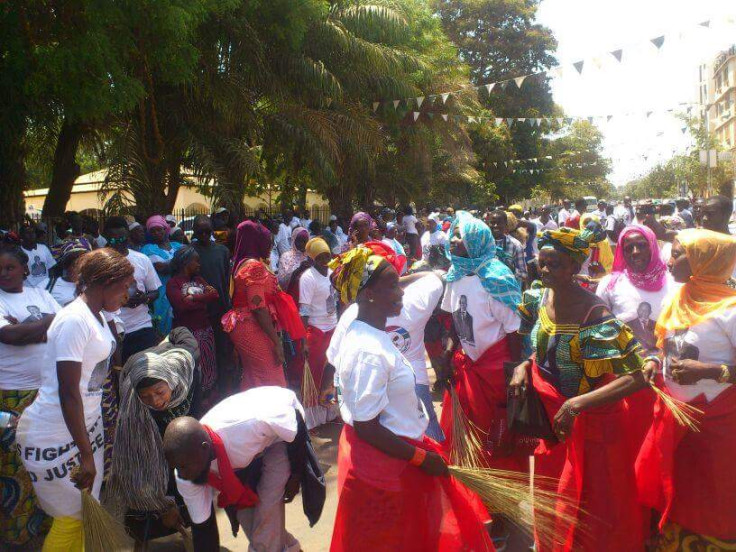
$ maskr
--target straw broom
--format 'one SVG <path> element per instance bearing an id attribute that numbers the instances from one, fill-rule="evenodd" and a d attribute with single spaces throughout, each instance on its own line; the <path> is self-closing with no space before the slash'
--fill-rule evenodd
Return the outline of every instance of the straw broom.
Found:
<path id="1" fill-rule="evenodd" d="M 82 509 L 85 552 L 106 552 L 125 549 L 130 546 L 130 540 L 123 525 L 117 520 L 103 507 L 101 503 L 90 494 L 89 490 L 85 489 L 81 491 L 82 497 Z"/>
<path id="2" fill-rule="evenodd" d="M 479 468 L 483 465 L 482 458 L 482 451 L 483 445 L 480 437 L 481 431 L 473 422 L 469 420 L 462 407 L 454 387 L 450 386 L 448 391 L 451 399 L 452 419 L 452 447 L 450 453 L 450 457 L 451 463 L 459 467 L 472 468 Z"/>
<path id="3" fill-rule="evenodd" d="M 672 414 L 674 418 L 681 426 L 686 427 L 695 432 L 699 432 L 698 422 L 695 416 L 704 414 L 703 411 L 685 402 L 679 400 L 673 397 L 655 385 L 654 382 L 650 382 L 650 386 L 659 397 L 664 405 Z"/>
<path id="4" fill-rule="evenodd" d="M 304 366 L 303 376 L 301 384 L 302 405 L 306 408 L 319 406 L 319 391 L 312 375 L 311 370 L 307 361 L 305 361 Z"/>
<path id="5" fill-rule="evenodd" d="M 529 475 L 518 472 L 481 468 L 469 468 L 452 465 L 448 466 L 450 474 L 466 487 L 478 495 L 490 512 L 503 515 L 522 530 L 531 535 L 535 533 L 541 543 L 551 545 L 564 543 L 563 536 L 558 529 L 558 524 L 575 525 L 578 530 L 586 530 L 580 524 L 580 516 L 574 516 L 565 512 L 580 510 L 574 502 L 556 491 L 558 479 L 536 476 L 534 491 L 530 490 Z"/>

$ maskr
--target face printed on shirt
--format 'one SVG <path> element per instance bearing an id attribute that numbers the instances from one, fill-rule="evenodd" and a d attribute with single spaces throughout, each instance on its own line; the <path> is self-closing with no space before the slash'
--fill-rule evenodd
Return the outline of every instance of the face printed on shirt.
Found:
<path id="1" fill-rule="evenodd" d="M 411 346 L 411 335 L 405 328 L 398 326 L 386 326 L 386 331 L 389 335 L 393 343 L 402 354 L 407 352 Z"/>

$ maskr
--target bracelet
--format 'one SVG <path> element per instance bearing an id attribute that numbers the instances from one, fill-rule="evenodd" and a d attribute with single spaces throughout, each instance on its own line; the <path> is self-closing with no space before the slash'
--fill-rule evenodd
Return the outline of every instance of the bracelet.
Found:
<path id="1" fill-rule="evenodd" d="M 573 407 L 566 403 L 564 409 L 565 407 L 566 412 L 572 417 L 576 417 L 580 415 L 580 411 L 576 411 Z"/>
<path id="2" fill-rule="evenodd" d="M 722 366 L 721 364 L 721 373 L 717 381 L 719 383 L 727 383 L 730 381 L 731 377 L 730 369 L 727 365 L 723 364 Z"/>
<path id="3" fill-rule="evenodd" d="M 423 463 L 426 457 L 426 451 L 418 447 L 415 447 L 413 457 L 409 461 L 410 464 L 419 468 Z"/>
<path id="4" fill-rule="evenodd" d="M 650 361 L 656 363 L 659 370 L 660 369 L 661 371 L 662 366 L 662 362 L 660 358 L 656 355 L 652 355 L 647 357 L 643 359 L 645 363 Z"/>

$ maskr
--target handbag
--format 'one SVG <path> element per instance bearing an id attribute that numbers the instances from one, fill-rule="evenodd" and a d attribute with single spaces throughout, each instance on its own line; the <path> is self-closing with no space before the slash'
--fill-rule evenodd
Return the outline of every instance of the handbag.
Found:
<path id="1" fill-rule="evenodd" d="M 517 434 L 539 438 L 548 441 L 556 442 L 557 438 L 554 432 L 545 408 L 534 387 L 530 385 L 523 396 L 519 397 L 513 395 L 509 392 L 507 398 L 507 429 Z M 511 362 L 505 362 L 504 368 L 508 385 L 513 375 L 514 370 L 518 364 Z"/>

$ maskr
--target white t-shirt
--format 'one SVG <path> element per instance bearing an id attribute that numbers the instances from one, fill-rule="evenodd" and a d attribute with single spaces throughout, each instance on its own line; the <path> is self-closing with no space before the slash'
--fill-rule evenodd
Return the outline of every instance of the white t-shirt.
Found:
<path id="1" fill-rule="evenodd" d="M 38 389 L 41 384 L 41 369 L 47 345 L 45 342 L 19 346 L 0 343 L 0 390 L 25 390 Z M 61 307 L 46 290 L 24 286 L 23 293 L 10 293 L 0 290 L 0 329 L 12 324 L 4 317 L 9 316 L 14 318 L 21 324 L 37 321 L 47 314 L 54 314 L 60 311 Z"/>
<path id="2" fill-rule="evenodd" d="M 474 361 L 478 360 L 485 351 L 509 334 L 518 331 L 520 324 L 520 319 L 518 314 L 502 303 L 493 298 L 490 293 L 484 289 L 478 275 L 470 275 L 453 282 L 448 282 L 441 309 L 452 314 L 454 327 L 463 347 L 464 352 Z"/>
<path id="3" fill-rule="evenodd" d="M 445 233 L 438 229 L 433 234 L 427 231 L 422 235 L 421 240 L 421 244 L 423 252 L 423 255 L 429 256 L 429 246 L 445 246 L 449 243 L 447 237 Z"/>
<path id="4" fill-rule="evenodd" d="M 326 332 L 334 329 L 337 324 L 337 302 L 338 296 L 336 291 L 331 284 L 329 277 L 332 271 L 328 270 L 327 276 L 323 276 L 315 267 L 311 267 L 301 275 L 299 283 L 299 306 L 300 314 L 309 318 L 308 323 L 321 331 Z"/>
<path id="5" fill-rule="evenodd" d="M 359 320 L 353 320 L 341 341 L 335 364 L 335 379 L 341 415 L 345 423 L 353 426 L 355 421 L 364 422 L 377 418 L 383 426 L 397 435 L 413 439 L 420 439 L 428 426 L 428 417 L 422 402 L 418 399 L 415 388 L 415 375 L 410 364 L 397 349 L 388 334 Z"/>
<path id="6" fill-rule="evenodd" d="M 408 285 L 404 291 L 402 311 L 399 316 L 388 318 L 386 326 L 386 330 L 399 352 L 403 354 L 412 367 L 416 376 L 416 383 L 425 385 L 429 384 L 426 362 L 426 348 L 424 342 L 425 329 L 428 322 L 442 297 L 444 287 L 440 278 L 433 275 L 428 275 Z M 352 304 L 342 315 L 333 334 L 326 354 L 329 363 L 334 365 L 341 341 L 351 323 L 357 318 L 358 310 L 358 304 Z"/>
<path id="7" fill-rule="evenodd" d="M 564 225 L 567 220 L 571 215 L 571 213 L 567 210 L 564 208 L 558 211 L 558 223 L 560 226 L 564 226 Z"/>
<path id="8" fill-rule="evenodd" d="M 23 412 L 23 420 L 35 428 L 34 434 L 43 440 L 46 433 L 53 442 L 60 442 L 71 438 L 62 415 L 59 396 L 59 384 L 57 374 L 57 362 L 66 361 L 81 362 L 81 375 L 79 385 L 82 400 L 86 426 L 90 427 L 100 415 L 101 409 L 102 386 L 109 372 L 110 360 L 117 344 L 106 321 L 102 321 L 92 313 L 82 298 L 78 298 L 58 313 L 48 331 L 48 341 L 41 371 L 42 383 L 34 403 Z"/>
<path id="9" fill-rule="evenodd" d="M 540 218 L 530 220 L 537 226 L 538 231 L 549 230 L 557 230 L 558 226 L 556 222 L 550 218 L 546 223 L 543 223 Z"/>
<path id="10" fill-rule="evenodd" d="M 150 258 L 142 253 L 129 249 L 127 257 L 134 268 L 135 289 L 130 290 L 131 297 L 136 290 L 147 292 L 151 292 L 159 289 L 162 284 Z M 123 323 L 124 329 L 127 335 L 143 328 L 152 327 L 152 322 L 148 305 L 142 304 L 134 308 L 123 307 L 120 311 L 120 317 Z"/>
<path id="11" fill-rule="evenodd" d="M 688 402 L 703 393 L 707 401 L 711 402 L 732 384 L 723 384 L 711 379 L 703 379 L 693 385 L 679 385 L 672 380 L 669 363 L 672 358 L 690 359 L 706 363 L 736 365 L 736 308 L 723 310 L 712 317 L 683 331 L 668 332 L 665 341 L 664 369 L 666 384 L 668 388 L 676 398 Z"/>
<path id="12" fill-rule="evenodd" d="M 77 286 L 76 283 L 67 281 L 62 278 L 58 278 L 55 282 L 53 287 L 49 292 L 59 305 L 65 306 L 74 300 L 77 296 L 76 291 Z"/>
<path id="13" fill-rule="evenodd" d="M 29 274 L 25 281 L 25 285 L 31 287 L 41 287 L 47 282 L 48 276 L 48 270 L 53 267 L 56 263 L 51 252 L 47 246 L 42 244 L 38 244 L 34 250 L 29 250 L 21 248 L 24 253 L 29 257 L 28 265 Z"/>
<path id="14" fill-rule="evenodd" d="M 626 226 L 632 224 L 632 215 L 630 210 L 623 205 L 619 205 L 614 208 L 613 217 L 617 219 L 623 220 Z"/>
<path id="15" fill-rule="evenodd" d="M 671 275 L 667 272 L 664 285 L 660 291 L 648 291 L 636 288 L 624 274 L 619 277 L 613 289 L 608 289 L 612 276 L 607 274 L 599 283 L 596 293 L 604 302 L 614 315 L 629 326 L 644 350 L 644 355 L 649 355 L 657 353 L 656 340 L 654 329 L 665 299 L 678 288 L 679 284 L 675 283 Z"/>
<path id="16" fill-rule="evenodd" d="M 220 402 L 201 418 L 201 423 L 214 430 L 222 440 L 232 469 L 236 470 L 246 468 L 255 457 L 277 442 L 292 442 L 298 433 L 297 410 L 304 416 L 304 410 L 293 391 L 285 388 L 270 386 L 263 386 L 233 395 Z M 213 501 L 216 496 L 216 490 L 208 485 L 200 485 L 181 479 L 177 475 L 176 480 L 177 489 L 183 498 L 193 523 L 200 524 L 207 520 L 210 516 Z M 213 460 L 209 468 L 214 474 L 219 474 L 217 460 Z"/>
<path id="17" fill-rule="evenodd" d="M 418 222 L 417 218 L 413 215 L 404 215 L 402 222 L 404 229 L 407 234 L 419 234 L 416 227 L 416 223 Z"/>

